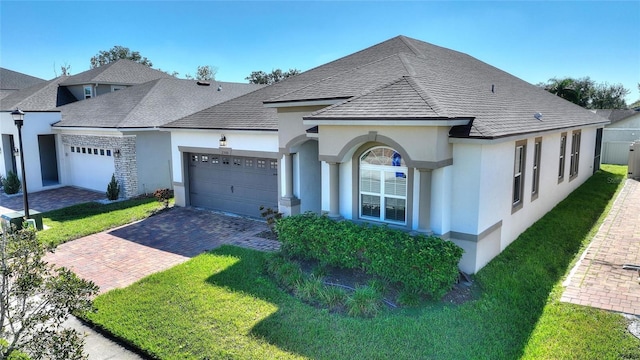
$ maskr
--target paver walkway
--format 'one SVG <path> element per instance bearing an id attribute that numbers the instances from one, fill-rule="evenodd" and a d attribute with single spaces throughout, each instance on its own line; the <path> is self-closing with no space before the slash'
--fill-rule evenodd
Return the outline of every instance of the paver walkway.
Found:
<path id="1" fill-rule="evenodd" d="M 80 203 L 89 202 L 106 198 L 104 193 L 74 187 L 67 186 L 58 188 L 31 193 L 28 193 L 29 208 L 41 212 L 49 211 L 66 207 Z M 0 195 L 0 215 L 9 212 L 24 210 L 24 206 L 22 193 L 13 195 L 6 195 L 3 191 Z"/>
<path id="2" fill-rule="evenodd" d="M 125 287 L 148 275 L 177 265 L 201 253 L 226 244 L 231 244 L 264 251 L 273 251 L 279 249 L 279 242 L 255 236 L 268 229 L 265 223 L 242 217 L 233 216 L 202 210 L 176 207 L 138 222 L 69 242 L 58 246 L 55 253 L 47 255 L 45 261 L 72 269 L 79 277 L 94 281 L 100 288 L 101 293 L 117 288 Z"/>
<path id="3" fill-rule="evenodd" d="M 561 301 L 635 315 L 640 315 L 640 275 L 637 271 L 623 270 L 623 264 L 633 264 L 640 265 L 640 182 L 628 178 L 601 227 L 564 284 L 566 288 L 562 296 Z"/>

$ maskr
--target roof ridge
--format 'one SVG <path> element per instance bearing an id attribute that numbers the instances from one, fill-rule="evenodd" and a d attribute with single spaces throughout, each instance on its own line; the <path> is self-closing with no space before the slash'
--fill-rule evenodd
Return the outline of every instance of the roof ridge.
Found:
<path id="1" fill-rule="evenodd" d="M 415 68 L 411 65 L 408 58 L 406 53 L 400 53 L 398 55 L 402 63 L 410 76 L 415 76 L 416 74 Z"/>
<path id="2" fill-rule="evenodd" d="M 338 77 L 344 74 L 348 73 L 370 66 L 373 64 L 386 60 L 393 57 L 400 57 L 401 54 L 395 53 L 390 55 L 382 57 L 370 62 L 354 67 L 348 69 L 331 75 L 316 81 L 282 94 L 281 94 L 274 98 L 270 98 L 264 101 L 267 102 L 272 102 L 277 100 L 277 99 L 286 97 L 286 96 L 299 91 L 316 85 L 330 79 Z M 400 58 L 403 63 L 402 58 Z"/>
<path id="3" fill-rule="evenodd" d="M 132 114 L 142 105 L 145 99 L 149 97 L 151 93 L 155 91 L 159 81 L 164 78 L 160 78 L 153 80 L 140 84 L 141 85 L 147 85 L 151 86 L 149 90 L 145 92 L 145 93 L 134 106 L 133 106 L 116 126 L 116 128 L 120 128 L 119 124 L 120 125 L 127 122 Z"/>
<path id="4" fill-rule="evenodd" d="M 419 57 L 423 57 L 424 55 L 424 53 L 418 49 L 415 45 L 409 42 L 409 38 L 403 35 L 399 35 L 398 38 L 413 52 L 415 56 Z"/>
<path id="5" fill-rule="evenodd" d="M 415 80 L 416 76 L 406 76 L 408 83 L 425 102 L 433 110 L 440 115 L 444 117 L 450 117 L 448 113 L 444 107 L 435 99 L 437 98 L 432 97 L 426 89 L 420 83 Z"/>
<path id="6" fill-rule="evenodd" d="M 339 106 L 352 102 L 365 96 L 383 89 L 402 81 L 405 80 L 405 76 L 400 76 L 402 77 L 397 78 L 378 87 L 372 89 L 366 90 L 359 94 L 339 102 L 323 108 L 316 111 L 308 115 L 309 117 L 317 115 L 330 110 Z"/>

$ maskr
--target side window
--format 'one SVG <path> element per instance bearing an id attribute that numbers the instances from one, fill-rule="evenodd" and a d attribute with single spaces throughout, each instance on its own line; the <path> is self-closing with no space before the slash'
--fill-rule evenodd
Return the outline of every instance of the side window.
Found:
<path id="1" fill-rule="evenodd" d="M 542 138 L 536 138 L 534 145 L 533 163 L 532 174 L 532 201 L 538 197 L 540 182 L 539 184 L 540 174 L 541 150 L 542 142 Z"/>
<path id="2" fill-rule="evenodd" d="M 91 85 L 85 85 L 84 88 L 84 98 L 87 99 L 92 98 L 93 96 L 93 90 Z"/>
<path id="3" fill-rule="evenodd" d="M 571 154 L 570 155 L 570 180 L 574 178 L 578 175 L 579 167 L 580 144 L 581 140 L 581 134 L 580 129 L 576 131 L 572 132 Z"/>
<path id="4" fill-rule="evenodd" d="M 565 162 L 566 156 L 566 149 L 567 137 L 567 133 L 563 133 L 561 134 L 560 143 L 559 166 L 558 171 L 558 182 L 562 182 L 564 179 L 565 168 L 566 160 Z"/>
<path id="5" fill-rule="evenodd" d="M 512 211 L 516 211 L 520 209 L 523 205 L 523 201 L 524 179 L 526 156 L 526 140 L 516 142 L 515 150 L 514 167 L 513 182 Z"/>

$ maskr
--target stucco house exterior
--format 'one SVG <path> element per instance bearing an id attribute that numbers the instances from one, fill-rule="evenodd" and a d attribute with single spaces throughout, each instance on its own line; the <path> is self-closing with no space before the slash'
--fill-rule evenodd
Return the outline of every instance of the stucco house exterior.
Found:
<path id="1" fill-rule="evenodd" d="M 259 206 L 276 207 L 287 215 L 309 211 L 327 213 L 331 217 L 386 225 L 412 231 L 431 233 L 455 242 L 465 250 L 460 266 L 463 271 L 474 274 L 511 243 L 521 233 L 592 175 L 599 167 L 599 143 L 607 120 L 468 55 L 403 36 L 399 36 L 248 94 L 211 107 L 162 126 L 171 133 L 172 175 L 177 206 L 197 206 L 255 216 L 259 214 Z"/>
<path id="2" fill-rule="evenodd" d="M 635 141 L 640 140 L 640 111 L 636 110 L 604 109 L 597 109 L 595 113 L 609 120 L 610 124 L 606 125 L 604 130 L 602 142 L 602 163 L 625 165 L 628 163 L 629 155 L 629 146 Z"/>
<path id="3" fill-rule="evenodd" d="M 120 60 L 73 76 L 61 77 L 13 92 L 0 100 L 0 131 L 2 138 L 0 172 L 4 177 L 9 170 L 20 174 L 20 162 L 15 160 L 17 153 L 2 150 L 17 148 L 17 130 L 9 113 L 18 107 L 25 112 L 25 125 L 22 130 L 28 188 L 32 192 L 67 185 L 103 191 L 114 173 L 122 188 L 121 197 L 130 197 L 171 186 L 170 137 L 167 132 L 159 130 L 159 126 L 205 108 L 260 88 L 260 85 L 217 82 L 204 82 L 177 79 L 163 72 L 129 60 Z"/>
<path id="4" fill-rule="evenodd" d="M 59 172 L 58 141 L 52 130 L 51 125 L 60 120 L 60 113 L 54 108 L 75 101 L 70 93 L 65 91 L 59 87 L 60 82 L 64 81 L 67 77 L 59 77 L 49 81 L 37 82 L 36 84 L 10 93 L 0 100 L 0 175 L 5 176 L 10 171 L 21 175 L 21 165 L 18 156 L 25 156 L 25 169 L 28 174 L 27 179 L 27 189 L 34 192 L 42 190 L 50 186 L 59 186 L 60 182 Z M 17 108 L 22 109 L 25 113 L 24 120 L 27 125 L 22 128 L 22 134 L 24 150 L 22 154 L 18 148 L 18 131 L 10 113 Z"/>

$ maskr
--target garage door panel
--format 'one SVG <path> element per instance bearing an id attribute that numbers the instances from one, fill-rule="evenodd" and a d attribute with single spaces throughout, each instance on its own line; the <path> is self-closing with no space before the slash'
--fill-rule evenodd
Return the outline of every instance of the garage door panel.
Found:
<path id="1" fill-rule="evenodd" d="M 106 149 L 87 147 L 71 146 L 66 149 L 69 180 L 69 185 L 100 191 L 104 191 L 115 172 L 115 166 L 112 154 L 110 149 Z"/>
<path id="2" fill-rule="evenodd" d="M 202 154 L 191 154 L 189 168 L 190 190 L 190 201 L 193 206 L 201 207 L 259 217 L 260 213 L 259 208 L 263 206 L 277 208 L 277 161 L 272 159 L 266 159 L 243 157 L 233 157 Z"/>

